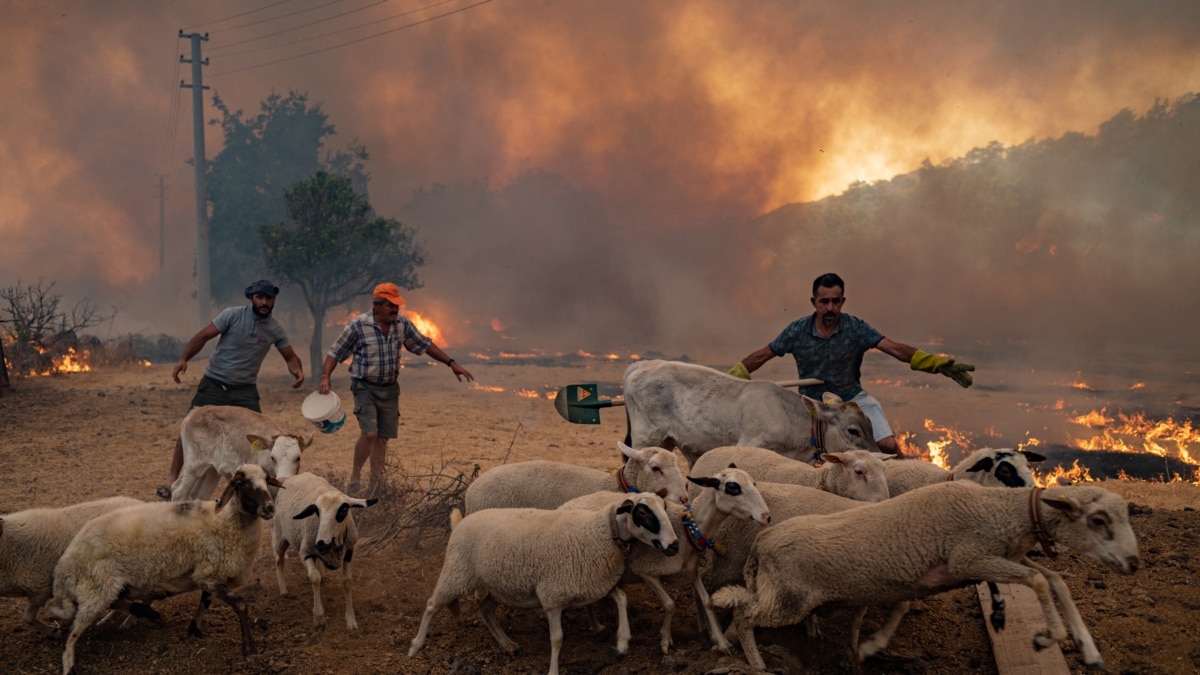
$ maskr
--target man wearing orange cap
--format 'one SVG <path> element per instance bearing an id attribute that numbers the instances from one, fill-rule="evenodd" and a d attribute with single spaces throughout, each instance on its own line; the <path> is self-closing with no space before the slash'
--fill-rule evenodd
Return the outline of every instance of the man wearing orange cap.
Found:
<path id="1" fill-rule="evenodd" d="M 374 288 L 372 311 L 358 315 L 349 322 L 327 352 L 318 385 L 318 391 L 326 395 L 331 389 L 331 376 L 338 363 L 354 356 L 350 366 L 351 388 L 355 404 L 354 412 L 362 433 L 356 442 L 349 488 L 352 492 L 357 490 L 362 467 L 369 457 L 372 491 L 383 475 L 388 441 L 398 437 L 400 345 L 415 355 L 427 353 L 436 360 L 449 366 L 459 381 L 474 381 L 473 376 L 414 326 L 399 310 L 405 303 L 395 283 L 380 283 Z"/>

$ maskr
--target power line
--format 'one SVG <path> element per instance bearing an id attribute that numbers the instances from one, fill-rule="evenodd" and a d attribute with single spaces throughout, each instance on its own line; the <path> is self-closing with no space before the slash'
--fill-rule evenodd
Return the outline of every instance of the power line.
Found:
<path id="1" fill-rule="evenodd" d="M 379 37 L 434 21 L 449 16 L 469 10 L 490 2 L 492 0 L 481 0 L 470 5 L 391 29 L 327 47 L 254 65 L 211 74 L 212 77 L 237 73 L 277 64 L 329 51 Z"/>
<path id="2" fill-rule="evenodd" d="M 261 19 L 230 27 L 221 29 L 223 31 L 232 31 L 293 16 L 310 12 L 323 7 L 341 2 L 343 0 L 331 0 L 327 2 L 323 2 L 308 8 L 297 10 L 280 15 Z"/>
<path id="3" fill-rule="evenodd" d="M 261 7 L 218 19 L 208 21 L 192 25 L 191 28 L 196 28 L 207 25 L 215 24 L 256 13 L 279 5 L 285 4 L 291 0 L 277 0 L 279 1 Z"/>
<path id="4" fill-rule="evenodd" d="M 232 57 L 255 53 L 271 49 L 277 49 L 307 42 L 358 29 L 383 23 L 394 19 L 413 14 L 444 5 L 457 2 L 460 0 L 442 0 L 415 9 L 402 12 L 368 22 L 307 37 L 297 39 L 287 42 L 220 54 L 221 57 Z M 296 29 L 288 29 L 288 30 L 254 39 L 242 41 L 243 43 L 258 39 L 263 39 Z"/>
<path id="5" fill-rule="evenodd" d="M 173 152 L 175 143 L 178 117 L 178 104 L 180 97 L 180 89 L 174 85 L 179 81 L 179 73 L 181 66 L 181 62 L 176 56 L 179 50 L 179 45 L 182 38 L 178 37 L 172 51 L 172 60 L 175 61 L 174 70 L 171 81 L 172 85 L 172 96 L 167 119 L 164 142 L 160 156 L 160 173 L 165 172 L 167 167 L 173 159 Z"/>
<path id="6" fill-rule="evenodd" d="M 250 38 L 220 46 L 226 48 L 248 43 L 273 37 L 323 23 L 335 19 L 365 10 L 388 1 L 389 0 L 377 0 L 364 6 L 303 24 L 264 35 Z M 224 54 L 228 56 L 232 54 Z"/>

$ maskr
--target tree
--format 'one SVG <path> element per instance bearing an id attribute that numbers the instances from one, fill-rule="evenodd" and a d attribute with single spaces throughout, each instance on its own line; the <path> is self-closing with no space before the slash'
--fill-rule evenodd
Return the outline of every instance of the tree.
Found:
<path id="1" fill-rule="evenodd" d="M 376 216 L 366 197 L 356 192 L 349 178 L 319 170 L 312 178 L 295 183 L 284 195 L 287 215 L 291 222 L 259 227 L 259 235 L 267 268 L 284 281 L 300 287 L 314 322 L 310 351 L 312 373 L 319 372 L 322 364 L 322 331 L 327 310 L 367 293 L 379 280 L 389 280 L 406 289 L 420 288 L 416 269 L 425 263 L 423 248 L 415 242 L 416 230 L 395 220 Z"/>
<path id="2" fill-rule="evenodd" d="M 368 156 L 364 147 L 352 144 L 345 150 L 321 155 L 323 142 L 336 131 L 319 104 L 310 105 L 306 94 L 290 91 L 287 96 L 272 94 L 261 105 L 261 112 L 255 117 L 246 117 L 241 110 L 231 111 L 219 96 L 214 96 L 214 105 L 223 117 L 211 123 L 222 128 L 225 146 L 209 165 L 208 188 L 212 209 L 210 221 L 210 269 L 213 296 L 220 302 L 239 301 L 246 281 L 261 276 L 265 266 L 257 233 L 260 224 L 279 222 L 285 218 L 284 191 L 295 182 L 309 178 L 318 170 L 327 170 L 349 176 L 358 190 L 365 193 L 368 178 L 362 165 Z"/>

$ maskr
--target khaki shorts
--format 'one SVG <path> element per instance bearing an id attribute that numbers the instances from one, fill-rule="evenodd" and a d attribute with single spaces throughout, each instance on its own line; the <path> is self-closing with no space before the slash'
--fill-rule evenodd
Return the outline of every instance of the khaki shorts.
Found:
<path id="1" fill-rule="evenodd" d="M 399 384 L 383 385 L 373 384 L 360 379 L 351 378 L 351 389 L 355 403 L 354 412 L 362 433 L 377 433 L 379 438 L 394 439 L 398 437 L 399 403 Z"/>
<path id="2" fill-rule="evenodd" d="M 894 435 L 894 434 L 878 400 L 863 391 L 850 400 L 857 403 L 871 422 L 875 442 Z"/>

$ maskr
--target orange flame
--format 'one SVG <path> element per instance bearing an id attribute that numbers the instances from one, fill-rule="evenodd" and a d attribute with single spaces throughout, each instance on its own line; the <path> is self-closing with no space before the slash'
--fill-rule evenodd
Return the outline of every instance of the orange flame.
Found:
<path id="1" fill-rule="evenodd" d="M 434 344 L 444 348 L 449 346 L 442 331 L 432 319 L 415 311 L 405 309 L 402 313 L 414 326 L 421 333 L 432 340 Z"/>

